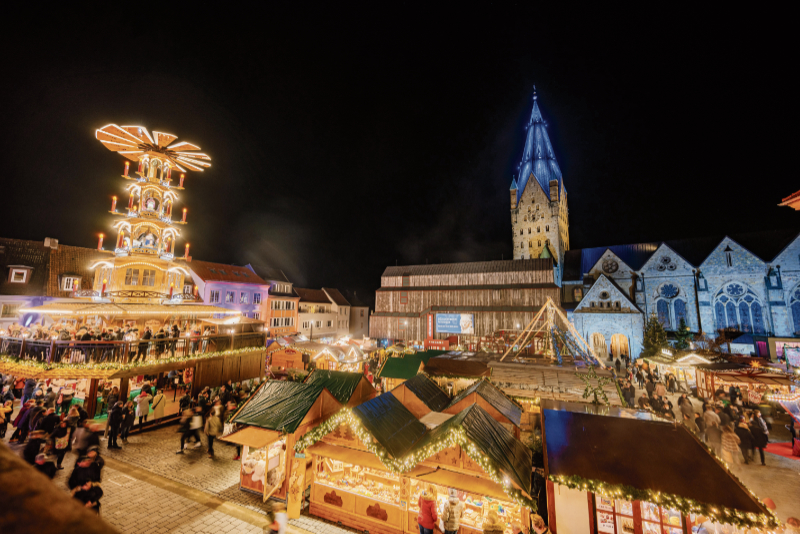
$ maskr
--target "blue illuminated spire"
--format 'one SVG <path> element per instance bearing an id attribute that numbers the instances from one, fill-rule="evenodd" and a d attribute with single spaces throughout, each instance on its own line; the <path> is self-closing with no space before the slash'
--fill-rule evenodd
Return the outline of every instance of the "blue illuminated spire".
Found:
<path id="1" fill-rule="evenodd" d="M 546 196 L 550 199 L 550 191 L 549 184 L 550 180 L 558 180 L 560 190 L 562 177 L 546 128 L 544 121 L 538 106 L 536 91 L 534 85 L 533 104 L 531 117 L 527 127 L 527 137 L 520 166 L 517 199 L 519 200 L 527 185 L 529 178 L 533 175 L 539 183 L 544 191 Z"/>
<path id="2" fill-rule="evenodd" d="M 511 192 L 512 191 L 516 191 L 518 188 L 517 183 L 515 178 L 512 178 L 512 183 L 510 187 Z"/>

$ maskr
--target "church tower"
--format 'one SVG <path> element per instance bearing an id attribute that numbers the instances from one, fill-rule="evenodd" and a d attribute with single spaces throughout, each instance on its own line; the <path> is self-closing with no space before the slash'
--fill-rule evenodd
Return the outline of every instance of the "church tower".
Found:
<path id="1" fill-rule="evenodd" d="M 556 263 L 559 281 L 565 252 L 569 249 L 568 216 L 567 197 L 560 170 L 538 104 L 536 93 L 534 88 L 532 115 L 527 126 L 527 136 L 518 175 L 511 182 L 510 199 L 514 255 L 514 259 L 523 259 L 552 257 Z"/>

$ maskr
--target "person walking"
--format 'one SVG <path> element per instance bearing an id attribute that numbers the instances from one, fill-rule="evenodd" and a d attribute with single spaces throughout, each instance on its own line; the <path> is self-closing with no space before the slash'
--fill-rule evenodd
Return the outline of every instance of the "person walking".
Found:
<path id="1" fill-rule="evenodd" d="M 121 434 L 120 436 L 123 443 L 127 443 L 129 434 L 131 429 L 135 423 L 135 409 L 133 401 L 128 401 L 122 411 L 123 418 L 121 426 Z"/>
<path id="2" fill-rule="evenodd" d="M 149 413 L 150 405 L 150 401 L 154 398 L 143 389 L 141 393 L 135 398 L 136 404 L 136 415 L 139 420 L 139 430 L 141 431 L 143 424 L 143 422 L 147 420 Z"/>
<path id="3" fill-rule="evenodd" d="M 664 384 L 664 383 L 659 381 L 655 385 L 654 394 L 658 397 L 666 397 L 668 392 Z"/>
<path id="4" fill-rule="evenodd" d="M 722 459 L 730 465 L 738 464 L 740 439 L 728 425 L 722 426 Z"/>
<path id="5" fill-rule="evenodd" d="M 444 534 L 456 534 L 460 526 L 460 522 L 464 512 L 464 504 L 459 500 L 457 490 L 450 488 L 448 492 L 448 500 L 444 506 L 441 517 L 444 527 Z"/>
<path id="6" fill-rule="evenodd" d="M 91 481 L 87 481 L 83 485 L 72 488 L 72 496 L 79 501 L 82 502 L 85 507 L 90 509 L 99 515 L 100 509 L 100 504 L 99 500 L 104 495 L 100 485 Z"/>
<path id="7" fill-rule="evenodd" d="M 208 439 L 208 458 L 214 458 L 214 451 L 213 444 L 216 437 L 222 434 L 223 428 L 223 424 L 221 418 L 222 407 L 220 405 L 216 405 L 212 410 L 211 414 L 208 418 L 205 425 L 205 429 L 204 429 Z"/>
<path id="8" fill-rule="evenodd" d="M 721 421 L 719 416 L 710 404 L 703 416 L 706 430 L 706 437 L 708 445 L 712 448 L 717 455 L 721 455 L 721 440 L 722 438 Z"/>
<path id="9" fill-rule="evenodd" d="M 5 438 L 10 418 L 13 411 L 13 400 L 6 400 L 2 406 L 0 406 L 0 439 Z"/>
<path id="10" fill-rule="evenodd" d="M 764 432 L 763 427 L 757 422 L 757 416 L 754 416 L 749 428 L 753 437 L 753 448 L 758 450 L 760 455 L 761 465 L 765 467 L 765 459 L 764 450 L 768 442 L 768 434 Z M 760 411 L 755 412 L 760 416 Z"/>
<path id="11" fill-rule="evenodd" d="M 117 401 L 110 409 L 108 415 L 108 449 L 121 449 L 117 442 L 117 437 L 123 422 L 122 401 Z"/>
<path id="12" fill-rule="evenodd" d="M 46 476 L 51 479 L 53 479 L 57 471 L 56 466 L 53 460 L 52 456 L 43 453 L 36 456 L 35 461 L 34 468 L 38 471 Z"/>
<path id="13" fill-rule="evenodd" d="M 428 484 L 425 488 L 424 492 L 420 495 L 418 502 L 418 507 L 419 511 L 417 519 L 419 526 L 420 534 L 433 534 L 433 530 L 438 518 L 436 508 L 436 500 L 437 494 L 434 486 Z"/>
<path id="14" fill-rule="evenodd" d="M 152 400 L 153 420 L 156 421 L 164 417 L 164 411 L 166 403 L 166 399 L 163 393 L 163 389 L 154 390 L 154 395 Z"/>
<path id="15" fill-rule="evenodd" d="M 739 445 L 745 464 L 749 464 L 753 454 L 753 447 L 754 439 L 749 427 L 744 417 L 742 417 L 734 430 L 736 435 L 740 441 Z"/>
<path id="16" fill-rule="evenodd" d="M 63 469 L 62 464 L 64 457 L 69 450 L 71 450 L 71 443 L 72 429 L 68 424 L 66 420 L 62 420 L 56 427 L 50 437 L 52 441 L 52 446 L 56 456 L 56 469 L 59 470 Z"/>
<path id="17" fill-rule="evenodd" d="M 175 453 L 183 455 L 185 444 L 192 436 L 195 440 L 194 448 L 201 447 L 201 440 L 199 431 L 203 426 L 203 419 L 199 408 L 187 409 L 183 412 L 179 429 L 182 433 L 181 440 L 181 449 Z"/>
<path id="18" fill-rule="evenodd" d="M 648 380 L 645 386 L 645 389 L 649 398 L 652 398 L 656 387 L 652 379 L 648 379 Z"/>
<path id="19" fill-rule="evenodd" d="M 271 533 L 276 534 L 285 534 L 288 523 L 288 517 L 285 504 L 280 502 L 277 502 L 272 505 L 273 516 L 274 520 L 269 527 Z"/>

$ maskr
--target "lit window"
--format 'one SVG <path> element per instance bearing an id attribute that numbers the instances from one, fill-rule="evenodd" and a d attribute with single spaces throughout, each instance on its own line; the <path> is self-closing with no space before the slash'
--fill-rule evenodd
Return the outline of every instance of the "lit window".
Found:
<path id="1" fill-rule="evenodd" d="M 139 285 L 139 270 L 130 268 L 126 270 L 125 281 L 125 285 L 130 286 L 135 286 Z"/>
<path id="2" fill-rule="evenodd" d="M 254 293 L 253 296 L 253 304 L 260 305 L 261 303 L 261 294 L 259 293 Z"/>
<path id="3" fill-rule="evenodd" d="M 155 270 L 145 269 L 143 272 L 143 278 L 142 285 L 145 286 L 151 286 L 151 287 L 155 285 Z"/>
<path id="4" fill-rule="evenodd" d="M 240 295 L 240 304 L 248 304 L 248 295 L 246 292 L 242 292 Z"/>
<path id="5" fill-rule="evenodd" d="M 220 299 L 220 294 L 219 290 L 211 290 L 209 294 L 209 302 L 212 303 L 219 303 Z"/>
<path id="6" fill-rule="evenodd" d="M 71 291 L 80 289 L 80 285 L 81 279 L 80 277 L 74 277 L 66 276 L 62 278 L 62 284 L 61 289 L 65 291 Z"/>
<path id="7" fill-rule="evenodd" d="M 26 283 L 28 279 L 28 269 L 11 269 L 9 281 L 12 283 Z"/>
<path id="8" fill-rule="evenodd" d="M 254 312 L 252 315 L 252 318 L 255 319 L 259 320 L 261 316 L 262 315 L 258 312 Z"/>
<path id="9" fill-rule="evenodd" d="M 235 299 L 235 292 L 233 291 L 227 291 L 226 294 L 226 298 L 225 302 L 228 303 L 233 303 Z"/>

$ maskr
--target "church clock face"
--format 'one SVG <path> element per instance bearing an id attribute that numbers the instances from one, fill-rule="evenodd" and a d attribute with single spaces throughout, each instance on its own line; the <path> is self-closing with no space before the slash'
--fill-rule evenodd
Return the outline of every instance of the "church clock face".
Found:
<path id="1" fill-rule="evenodd" d="M 619 266 L 617 262 L 614 260 L 609 259 L 602 262 L 602 270 L 606 273 L 610 273 L 608 274 L 614 273 L 618 270 Z"/>

